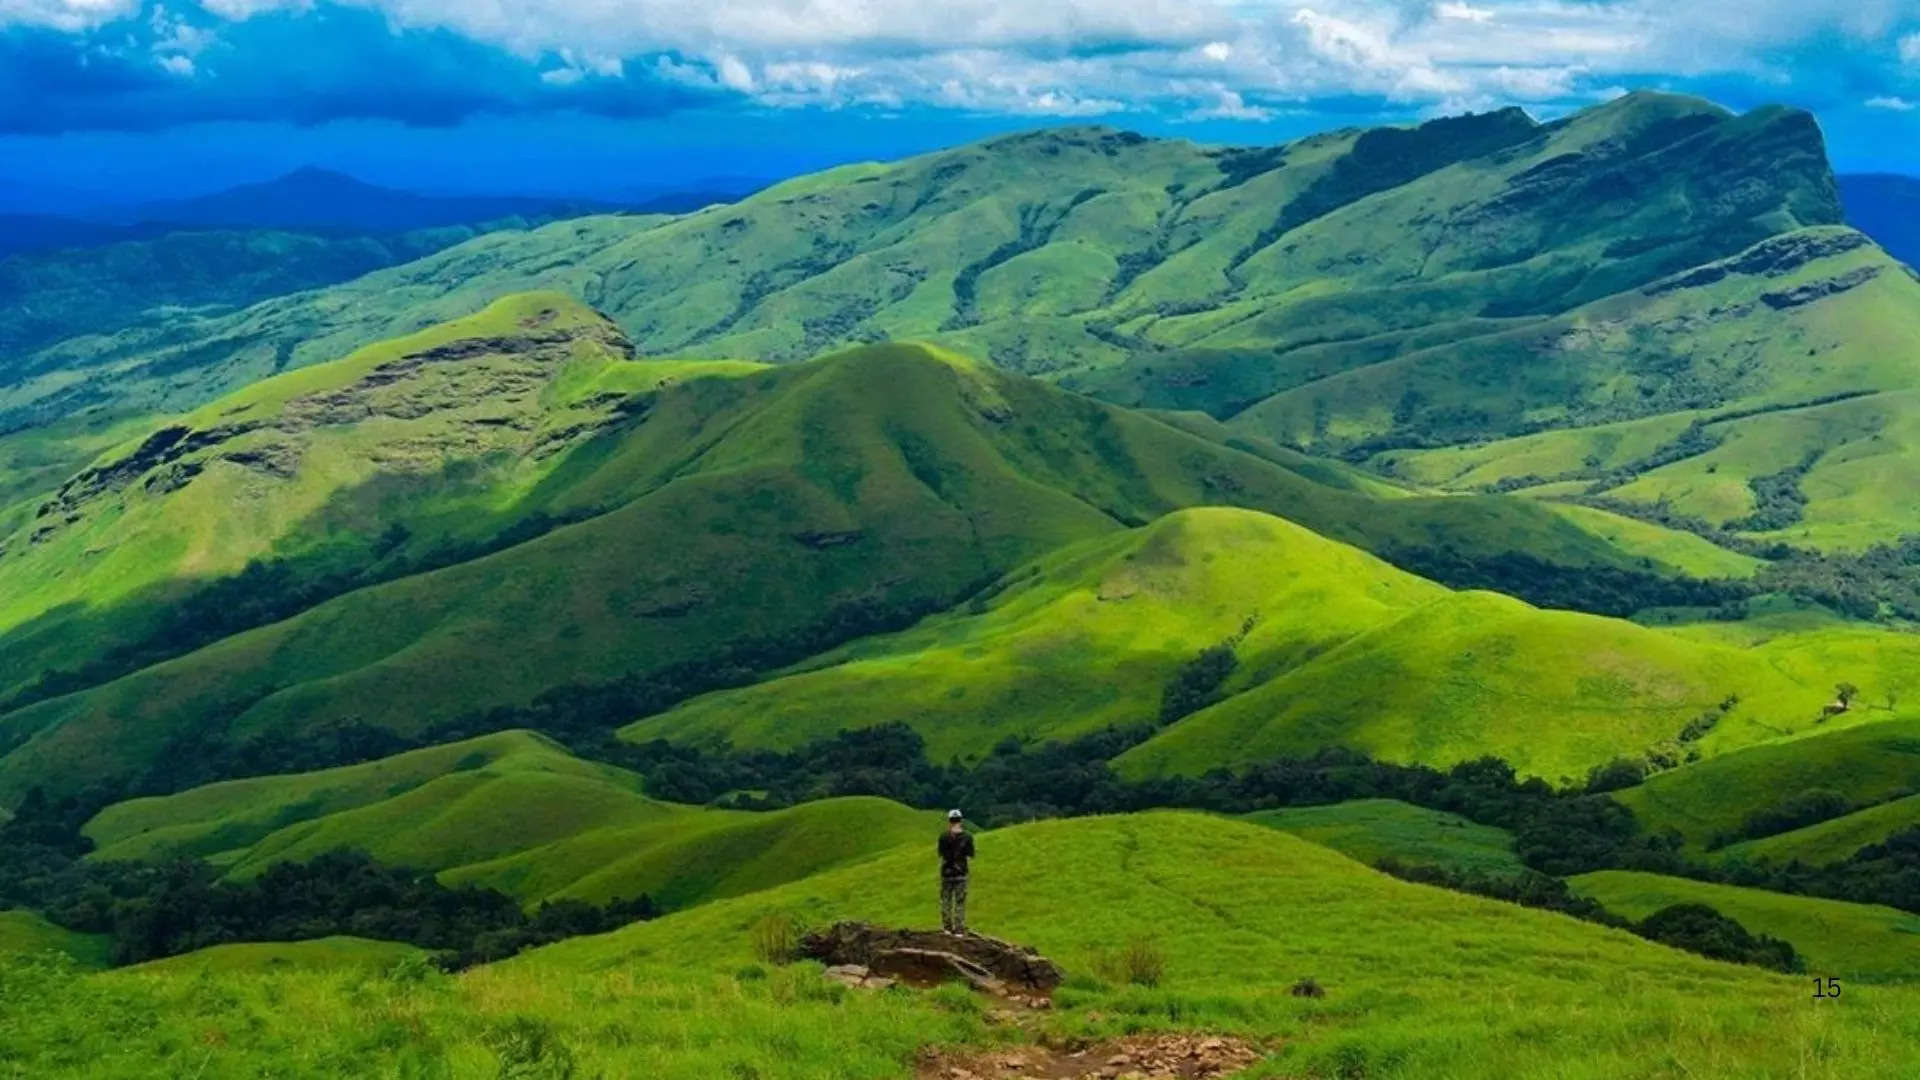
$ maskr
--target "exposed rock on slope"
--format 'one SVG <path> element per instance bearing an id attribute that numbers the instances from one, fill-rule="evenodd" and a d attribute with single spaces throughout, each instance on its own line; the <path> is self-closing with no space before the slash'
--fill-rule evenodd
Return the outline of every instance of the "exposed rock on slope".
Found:
<path id="1" fill-rule="evenodd" d="M 978 934 L 953 935 L 939 932 L 884 928 L 861 922 L 839 922 L 825 930 L 805 935 L 800 946 L 804 955 L 831 965 L 858 965 L 875 974 L 912 983 L 930 983 L 956 978 L 984 991 L 998 992 L 1006 988 L 1047 994 L 1065 977 L 1058 966 L 1032 949 Z"/>

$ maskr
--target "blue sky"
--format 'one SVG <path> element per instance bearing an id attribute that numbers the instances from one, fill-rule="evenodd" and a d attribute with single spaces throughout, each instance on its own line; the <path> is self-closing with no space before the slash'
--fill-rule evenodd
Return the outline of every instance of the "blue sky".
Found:
<path id="1" fill-rule="evenodd" d="M 1211 141 L 1272 142 L 1319 130 L 1517 104 L 1549 118 L 1642 86 L 1696 93 L 1737 108 L 1784 101 L 1818 114 L 1840 169 L 1920 172 L 1920 0 L 1032 0 L 25 0 L 0 0 L 0 205 L 58 208 L 189 193 L 320 163 L 398 186 L 451 191 L 530 191 L 609 196 L 694 184 L 713 176 L 779 176 L 848 160 L 899 156 L 1011 129 L 1089 121 Z"/>

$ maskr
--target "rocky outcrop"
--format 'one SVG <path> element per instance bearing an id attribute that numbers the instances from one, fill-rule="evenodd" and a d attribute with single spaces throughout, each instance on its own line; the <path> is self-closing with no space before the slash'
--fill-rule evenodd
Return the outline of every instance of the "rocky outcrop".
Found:
<path id="1" fill-rule="evenodd" d="M 613 324 L 598 320 L 583 327 L 553 327 L 554 312 L 523 321 L 520 333 L 462 338 L 407 353 L 377 365 L 343 385 L 290 398 L 270 415 L 226 420 L 201 429 L 177 424 L 158 429 L 125 455 L 77 473 L 37 509 L 37 543 L 80 519 L 91 503 L 138 484 L 150 495 L 165 495 L 188 486 L 216 462 L 236 466 L 273 481 L 296 477 L 317 430 L 386 421 L 382 439 L 362 453 L 383 472 L 437 472 L 450 459 L 509 452 L 548 456 L 645 411 L 625 394 L 596 396 L 592 402 L 550 409 L 542 397 L 555 376 L 579 354 L 582 344 L 596 346 L 616 359 L 635 356 L 632 343 Z M 404 425 L 427 419 L 445 419 L 438 425 Z"/>
<path id="2" fill-rule="evenodd" d="M 1762 301 L 1776 310 L 1799 306 L 1845 292 L 1876 279 L 1884 268 L 1876 265 L 1858 267 L 1844 274 L 1803 284 L 1792 288 L 1769 292 L 1762 295 Z"/>
<path id="3" fill-rule="evenodd" d="M 1046 993 L 1058 986 L 1064 975 L 1059 967 L 1033 949 L 977 934 L 952 935 L 935 931 L 883 928 L 860 922 L 842 922 L 803 937 L 800 952 L 835 969 L 859 968 L 862 981 L 878 977 L 922 986 L 947 981 L 963 981 L 984 992 L 1002 994 L 1011 991 Z"/>
<path id="4" fill-rule="evenodd" d="M 1708 286 L 1733 275 L 1775 277 L 1790 273 L 1815 261 L 1844 254 L 1869 245 L 1871 241 L 1864 235 L 1853 231 L 1807 230 L 1784 234 L 1766 240 L 1731 258 L 1718 261 L 1648 285 L 1642 290 L 1645 295 L 1654 296 L 1683 289 Z"/>

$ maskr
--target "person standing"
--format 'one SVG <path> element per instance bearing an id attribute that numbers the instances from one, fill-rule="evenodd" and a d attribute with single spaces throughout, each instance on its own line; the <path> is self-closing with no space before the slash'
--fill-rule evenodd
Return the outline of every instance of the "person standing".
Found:
<path id="1" fill-rule="evenodd" d="M 969 861 L 975 854 L 974 839 L 965 829 L 962 811 L 953 808 L 948 815 L 948 827 L 939 837 L 938 851 L 941 862 L 940 908 L 943 931 L 950 934 L 966 934 L 965 912 L 968 887 Z"/>

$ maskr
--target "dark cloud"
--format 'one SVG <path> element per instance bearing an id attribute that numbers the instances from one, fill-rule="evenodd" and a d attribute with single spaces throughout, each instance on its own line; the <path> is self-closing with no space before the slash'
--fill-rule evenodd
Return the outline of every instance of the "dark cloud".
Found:
<path id="1" fill-rule="evenodd" d="M 662 76 L 651 62 L 632 63 L 624 75 L 573 70 L 558 56 L 527 58 L 442 30 L 396 30 L 377 12 L 327 5 L 303 12 L 269 13 L 236 23 L 154 14 L 156 10 L 79 35 L 18 26 L 0 31 L 0 133 L 49 133 L 82 130 L 152 130 L 209 121 L 277 121 L 308 125 L 349 118 L 389 119 L 416 126 L 452 126 L 478 113 L 511 113 L 545 109 L 576 109 L 618 116 L 659 115 L 714 101 L 720 92 Z"/>

